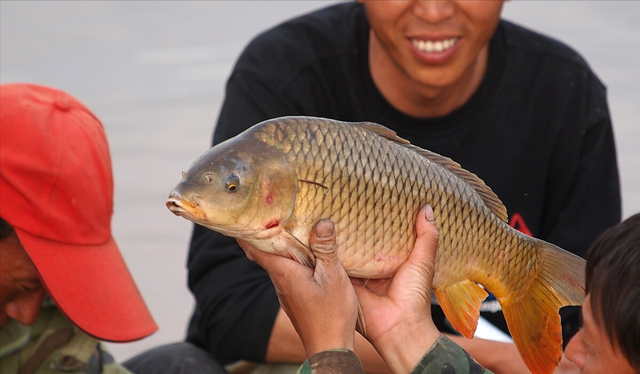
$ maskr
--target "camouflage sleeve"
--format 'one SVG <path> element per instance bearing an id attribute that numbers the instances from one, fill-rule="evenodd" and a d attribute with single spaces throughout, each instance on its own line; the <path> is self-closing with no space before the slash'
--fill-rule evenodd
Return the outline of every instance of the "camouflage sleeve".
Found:
<path id="1" fill-rule="evenodd" d="M 463 349 L 458 345 L 442 334 L 434 345 L 414 368 L 410 374 L 448 373 L 449 374 L 491 374 L 491 372 L 480 365 Z"/>
<path id="2" fill-rule="evenodd" d="M 94 338 L 75 328 L 69 328 L 58 329 L 47 335 L 45 339 L 41 340 L 42 344 L 38 345 L 34 351 L 28 350 L 24 354 L 33 353 L 29 356 L 23 354 L 24 360 L 21 365 L 19 373 L 45 374 L 56 373 L 97 374 L 133 374 L 116 362 L 103 344 Z"/>
<path id="3" fill-rule="evenodd" d="M 437 373 L 460 374 L 492 374 L 492 372 L 484 368 L 480 365 L 465 351 L 455 343 L 443 335 L 442 335 L 409 374 L 430 374 Z M 365 374 L 364 370 L 358 358 L 353 351 L 342 349 L 336 349 L 318 353 L 310 357 L 298 370 L 297 374 Z"/>
<path id="4" fill-rule="evenodd" d="M 116 362 L 103 344 L 74 326 L 53 304 L 43 303 L 38 318 L 34 324 L 30 326 L 22 325 L 12 319 L 7 326 L 0 328 L 0 374 L 44 374 L 63 373 L 86 374 L 132 374 Z"/>
<path id="5" fill-rule="evenodd" d="M 320 352 L 310 357 L 300 368 L 297 373 L 302 374 L 365 374 L 364 370 L 360 361 L 354 352 L 346 349 L 336 349 Z"/>

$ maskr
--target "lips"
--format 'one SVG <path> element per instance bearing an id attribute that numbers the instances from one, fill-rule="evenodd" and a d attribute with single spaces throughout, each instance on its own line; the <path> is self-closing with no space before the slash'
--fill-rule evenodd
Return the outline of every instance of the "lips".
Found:
<path id="1" fill-rule="evenodd" d="M 167 208 L 173 213 L 178 216 L 181 216 L 187 219 L 197 223 L 202 222 L 207 222 L 205 213 L 197 203 L 193 203 L 172 195 L 169 198 L 166 203 Z"/>
<path id="2" fill-rule="evenodd" d="M 433 65 L 440 65 L 448 63 L 453 59 L 462 44 L 462 38 L 457 36 L 448 38 L 436 37 L 407 38 L 407 42 L 413 52 L 415 57 L 424 64 Z"/>

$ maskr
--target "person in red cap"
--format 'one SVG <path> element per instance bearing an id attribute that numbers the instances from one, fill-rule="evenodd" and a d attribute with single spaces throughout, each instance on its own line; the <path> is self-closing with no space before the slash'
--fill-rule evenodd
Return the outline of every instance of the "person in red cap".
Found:
<path id="1" fill-rule="evenodd" d="M 101 123 L 89 109 L 65 92 L 48 87 L 26 84 L 0 84 L 0 373 L 7 374 L 68 372 L 81 373 L 130 373 L 114 361 L 99 341 L 127 342 L 141 339 L 155 332 L 158 328 L 139 292 L 111 234 L 111 219 L 113 211 L 113 177 L 107 140 Z"/>

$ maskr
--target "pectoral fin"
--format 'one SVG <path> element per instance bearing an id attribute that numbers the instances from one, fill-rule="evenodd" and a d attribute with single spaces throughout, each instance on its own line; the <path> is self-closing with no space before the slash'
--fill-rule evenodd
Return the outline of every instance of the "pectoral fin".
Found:
<path id="1" fill-rule="evenodd" d="M 433 290 L 444 313 L 455 329 L 468 339 L 472 338 L 476 329 L 482 301 L 489 295 L 484 289 L 474 282 L 470 280 L 465 280 L 454 284 Z"/>
<path id="2" fill-rule="evenodd" d="M 309 247 L 300 241 L 297 237 L 286 231 L 282 233 L 283 236 L 289 244 L 285 247 L 286 249 L 280 255 L 291 258 L 300 263 L 307 266 L 311 267 L 315 267 L 315 257 Z"/>

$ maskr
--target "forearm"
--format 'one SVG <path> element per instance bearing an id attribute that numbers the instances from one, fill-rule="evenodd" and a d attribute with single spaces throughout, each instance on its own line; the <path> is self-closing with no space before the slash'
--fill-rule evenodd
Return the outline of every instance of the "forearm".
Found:
<path id="1" fill-rule="evenodd" d="M 193 233 L 189 259 L 189 287 L 196 300 L 196 307 L 189 326 L 188 337 L 190 342 L 202 346 L 217 357 L 225 361 L 244 360 L 259 362 L 264 360 L 273 324 L 279 310 L 278 300 L 268 275 L 260 266 L 248 260 L 233 238 L 229 238 L 200 226 L 196 226 Z"/>
<path id="2" fill-rule="evenodd" d="M 304 362 L 306 358 L 305 350 L 301 340 L 289 318 L 281 308 L 278 313 L 273 327 L 266 354 L 266 361 L 270 363 L 297 363 Z"/>
<path id="3" fill-rule="evenodd" d="M 299 369 L 297 374 L 365 374 L 363 367 L 357 355 L 352 351 L 345 349 L 337 349 L 335 350 L 329 350 L 317 353 L 310 357 Z"/>
<path id="4" fill-rule="evenodd" d="M 423 357 L 427 351 L 428 352 L 432 349 L 441 336 L 440 333 L 430 321 L 416 322 L 404 321 L 403 323 L 396 325 L 392 331 L 372 341 L 373 345 L 380 354 L 393 373 L 399 374 L 409 373 Z"/>
<path id="5" fill-rule="evenodd" d="M 530 373 L 521 357 L 515 345 L 511 343 L 505 343 L 477 338 L 469 339 L 461 336 L 445 334 L 448 338 L 461 347 L 482 366 L 489 369 L 498 374 L 507 373 L 511 374 L 520 373 Z"/>
<path id="6" fill-rule="evenodd" d="M 371 344 L 371 343 L 359 334 L 356 334 L 355 341 L 355 351 L 359 358 L 367 374 L 391 374 L 392 372 L 381 356 Z"/>
<path id="7" fill-rule="evenodd" d="M 457 374 L 491 374 L 491 371 L 484 368 L 479 364 L 463 349 L 445 336 L 441 335 L 434 344 L 412 369 L 409 373 L 414 374 L 424 374 L 444 372 L 453 372 Z"/>
<path id="8" fill-rule="evenodd" d="M 273 363 L 300 363 L 306 361 L 305 349 L 292 323 L 284 311 L 280 310 L 276 318 L 267 350 L 266 361 Z M 355 340 L 355 352 L 359 358 L 367 374 L 389 374 L 391 371 L 378 353 L 368 341 L 360 335 L 356 333 Z"/>
<path id="9" fill-rule="evenodd" d="M 459 346 L 447 338 L 441 335 L 427 351 L 419 354 L 420 358 L 408 369 L 398 367 L 396 373 L 425 374 L 444 372 L 454 372 L 458 374 L 492 374 L 489 370 L 482 367 Z M 358 357 L 354 352 L 344 349 L 322 351 L 312 356 L 299 369 L 298 374 L 359 374 L 364 372 Z M 398 346 L 400 350 L 411 345 L 405 343 Z"/>

